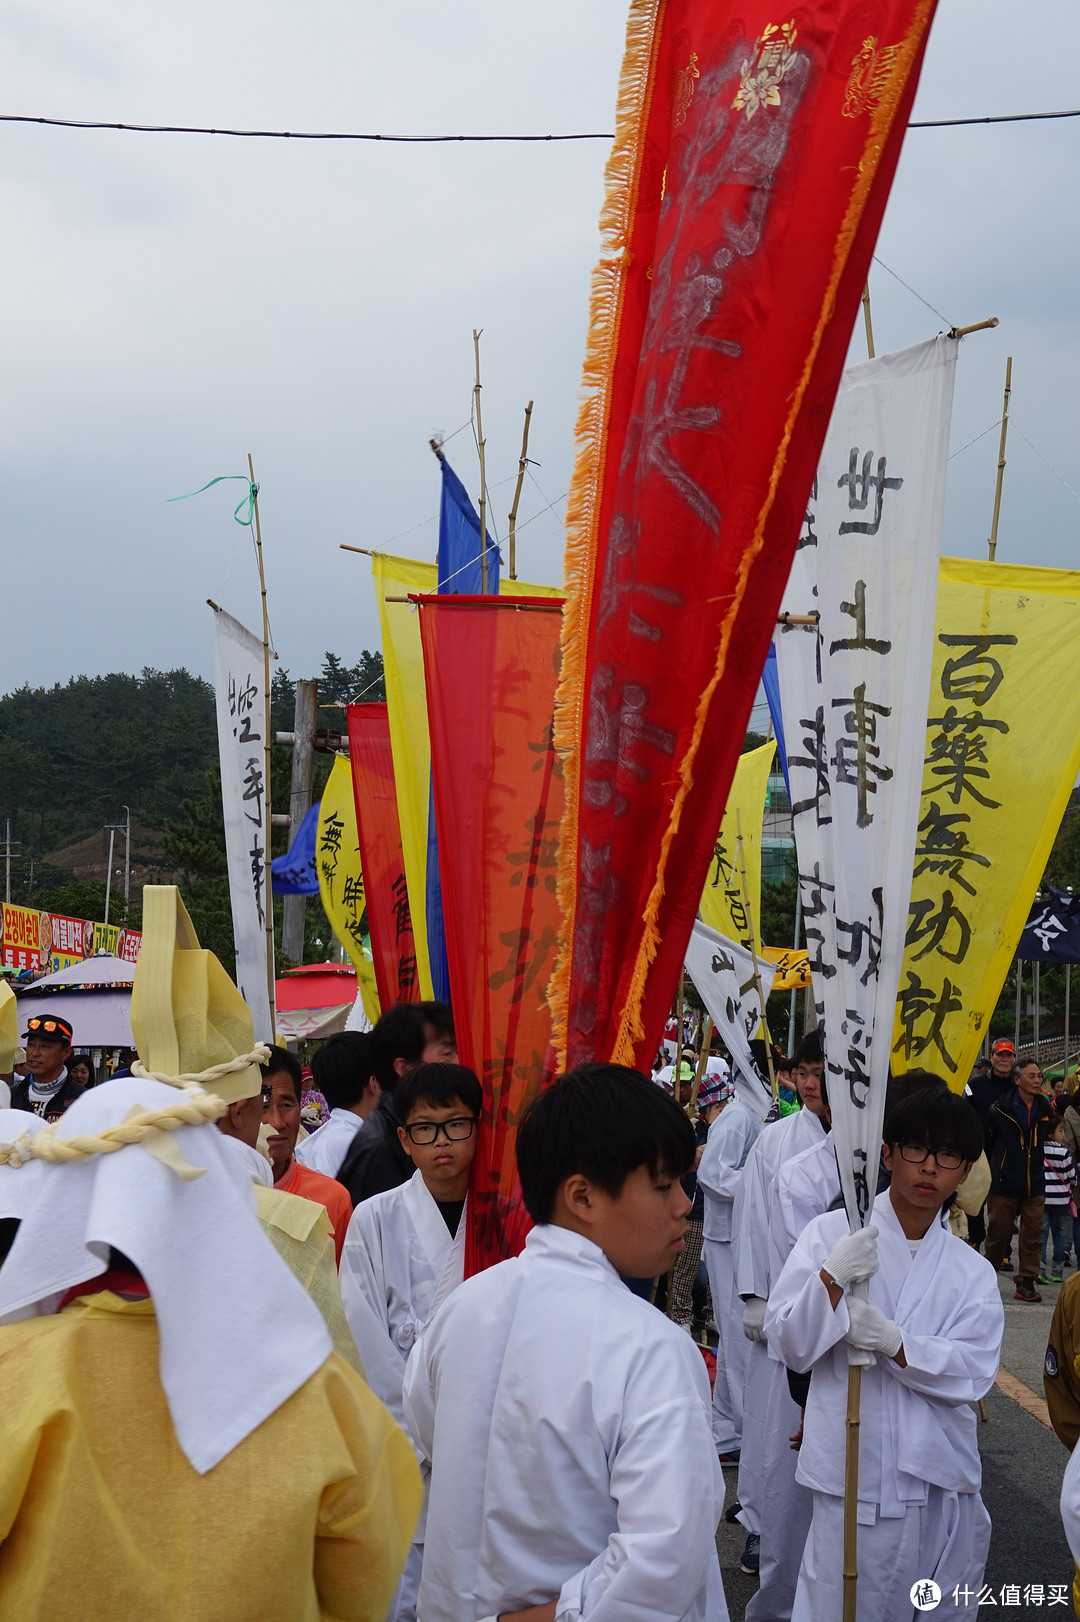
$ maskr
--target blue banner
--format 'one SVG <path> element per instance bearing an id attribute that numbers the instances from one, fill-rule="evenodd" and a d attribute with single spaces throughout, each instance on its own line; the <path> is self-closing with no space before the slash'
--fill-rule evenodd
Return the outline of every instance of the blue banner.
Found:
<path id="1" fill-rule="evenodd" d="M 770 643 L 761 679 L 773 725 L 773 731 L 778 749 L 782 770 L 790 801 L 790 788 L 785 739 L 781 709 L 775 644 Z"/>
<path id="2" fill-rule="evenodd" d="M 1021 935 L 1016 954 L 1020 960 L 1052 964 L 1080 964 L 1080 896 L 1050 887 L 1047 896 L 1034 902 L 1026 925 Z"/>
<path id="3" fill-rule="evenodd" d="M 272 891 L 278 895 L 318 895 L 319 883 L 316 861 L 316 840 L 320 803 L 316 803 L 308 811 L 296 834 L 291 847 L 285 855 L 273 858 L 271 863 Z"/>
<path id="4" fill-rule="evenodd" d="M 480 595 L 482 590 L 481 548 L 479 517 L 465 489 L 444 456 L 441 460 L 442 478 L 438 554 L 438 594 L 457 594 Z M 500 554 L 489 533 L 487 540 L 487 592 L 496 595 L 499 589 Z"/>

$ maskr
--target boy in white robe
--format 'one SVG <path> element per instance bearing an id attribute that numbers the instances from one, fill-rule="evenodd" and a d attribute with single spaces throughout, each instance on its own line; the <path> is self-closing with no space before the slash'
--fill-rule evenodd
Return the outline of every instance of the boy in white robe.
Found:
<path id="1" fill-rule="evenodd" d="M 339 1274 L 343 1307 L 364 1361 L 369 1384 L 399 1423 L 403 1423 L 402 1389 L 408 1355 L 440 1303 L 463 1281 L 467 1193 L 476 1146 L 476 1125 L 482 1108 L 482 1089 L 473 1071 L 455 1063 L 422 1064 L 406 1072 L 394 1094 L 400 1144 L 418 1168 L 408 1182 L 371 1198 L 356 1208 L 348 1228 Z M 413 1622 L 423 1552 L 424 1524 L 422 1518 L 388 1622 Z"/>
<path id="2" fill-rule="evenodd" d="M 771 1348 L 789 1368 L 812 1371 L 796 1475 L 813 1494 L 813 1516 L 801 1563 L 792 1622 L 841 1614 L 842 1604 L 844 1456 L 849 1344 L 876 1356 L 863 1373 L 860 1424 L 858 1622 L 904 1622 L 917 1616 L 909 1591 L 918 1578 L 936 1581 L 943 1597 L 935 1615 L 959 1618 L 964 1608 L 953 1592 L 981 1588 L 991 1526 L 979 1494 L 981 1475 L 973 1404 L 987 1393 L 997 1373 L 1004 1314 L 993 1268 L 947 1229 L 940 1218 L 981 1149 L 981 1126 L 970 1105 L 951 1093 L 936 1089 L 916 1092 L 889 1113 L 884 1158 L 892 1186 L 874 1202 L 872 1225 L 850 1235 L 843 1210 L 818 1217 L 803 1231 L 773 1288 L 764 1324 Z M 847 1286 L 869 1280 L 868 1300 L 847 1293 Z"/>
<path id="3" fill-rule="evenodd" d="M 742 1171 L 750 1149 L 761 1130 L 761 1117 L 736 1095 L 733 1081 L 712 1082 L 720 1107 L 709 1127 L 709 1136 L 696 1174 L 704 1196 L 704 1249 L 718 1339 L 713 1397 L 713 1440 L 722 1463 L 737 1465 L 742 1433 L 742 1390 L 746 1345 L 741 1326 L 741 1303 L 737 1317 L 733 1313 L 732 1208 Z"/>
<path id="4" fill-rule="evenodd" d="M 427 1622 L 463 1622 L 498 1616 L 504 1622 L 610 1622 L 726 1622 L 727 1613 L 714 1541 L 724 1488 L 712 1440 L 708 1380 L 699 1350 L 683 1332 L 626 1288 L 621 1279 L 665 1273 L 683 1244 L 690 1203 L 679 1182 L 695 1155 L 694 1133 L 682 1109 L 640 1074 L 616 1065 L 586 1065 L 561 1078 L 535 1100 L 518 1128 L 517 1155 L 524 1202 L 535 1223 L 522 1254 L 468 1280 L 442 1307 L 410 1357 L 403 1396 L 407 1426 L 432 1468 L 419 1614 Z"/>

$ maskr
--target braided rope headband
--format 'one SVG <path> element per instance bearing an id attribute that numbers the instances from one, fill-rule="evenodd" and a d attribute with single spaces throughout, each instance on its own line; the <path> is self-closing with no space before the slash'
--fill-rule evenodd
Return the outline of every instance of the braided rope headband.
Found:
<path id="1" fill-rule="evenodd" d="M 153 1080 L 183 1091 L 184 1099 L 158 1110 L 139 1105 L 134 1107 L 122 1121 L 92 1136 L 58 1137 L 55 1122 L 33 1136 L 26 1133 L 10 1144 L 0 1144 L 0 1164 L 17 1168 L 33 1159 L 57 1164 L 83 1160 L 98 1154 L 113 1153 L 133 1143 L 143 1145 L 186 1182 L 202 1175 L 205 1168 L 192 1167 L 165 1134 L 185 1125 L 217 1121 L 229 1107 L 223 1098 L 205 1090 L 205 1085 L 255 1064 L 266 1065 L 272 1054 L 266 1043 L 257 1043 L 249 1053 L 198 1072 L 173 1076 L 147 1070 L 138 1060 L 132 1067 L 132 1074 L 139 1079 Z"/>

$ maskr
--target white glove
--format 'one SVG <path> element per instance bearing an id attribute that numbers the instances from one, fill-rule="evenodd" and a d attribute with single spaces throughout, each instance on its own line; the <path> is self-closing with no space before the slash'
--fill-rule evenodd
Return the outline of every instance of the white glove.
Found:
<path id="1" fill-rule="evenodd" d="M 902 1344 L 902 1333 L 898 1325 L 887 1318 L 883 1311 L 871 1302 L 849 1296 L 847 1303 L 850 1326 L 845 1338 L 855 1348 L 874 1353 L 880 1353 L 892 1358 L 900 1351 Z"/>
<path id="2" fill-rule="evenodd" d="M 823 1265 L 823 1270 L 842 1288 L 854 1282 L 866 1281 L 877 1272 L 879 1264 L 876 1243 L 878 1229 L 874 1224 L 850 1234 L 845 1234 L 837 1241 Z"/>
<path id="3" fill-rule="evenodd" d="M 760 1297 L 750 1296 L 744 1303 L 742 1318 L 743 1333 L 749 1341 L 765 1345 L 764 1324 L 767 1302 Z"/>

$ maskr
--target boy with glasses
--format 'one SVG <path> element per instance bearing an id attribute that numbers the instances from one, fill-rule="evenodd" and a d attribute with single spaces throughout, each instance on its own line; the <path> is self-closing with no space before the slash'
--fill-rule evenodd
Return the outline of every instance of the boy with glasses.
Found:
<path id="1" fill-rule="evenodd" d="M 408 1182 L 367 1199 L 356 1208 L 347 1233 L 339 1274 L 342 1301 L 372 1389 L 399 1422 L 403 1424 L 402 1387 L 409 1353 L 438 1306 L 463 1281 L 467 1193 L 476 1146 L 476 1127 L 482 1104 L 482 1089 L 473 1071 L 454 1063 L 437 1062 L 414 1066 L 398 1083 L 394 1097 L 400 1146 L 416 1168 Z M 424 1532 L 423 1517 L 388 1622 L 413 1622 L 420 1575 Z"/>
<path id="2" fill-rule="evenodd" d="M 812 1371 L 796 1475 L 813 1494 L 813 1510 L 791 1615 L 794 1622 L 841 1615 L 842 1597 L 845 1434 L 849 1345 L 872 1355 L 861 1385 L 858 1526 L 858 1618 L 913 1618 L 911 1590 L 917 1580 L 932 1579 L 941 1590 L 941 1616 L 959 1617 L 964 1609 L 953 1592 L 980 1591 L 991 1526 L 980 1496 L 981 1472 L 973 1405 L 988 1392 L 998 1370 L 1004 1314 L 992 1265 L 951 1233 L 942 1218 L 981 1150 L 981 1124 L 970 1105 L 949 1091 L 934 1089 L 913 1093 L 887 1116 L 883 1159 L 892 1183 L 874 1202 L 871 1225 L 851 1235 L 843 1210 L 815 1218 L 799 1237 L 770 1295 L 764 1328 L 771 1348 L 791 1369 Z M 868 1292 L 849 1293 L 849 1286 L 868 1282 Z"/>

